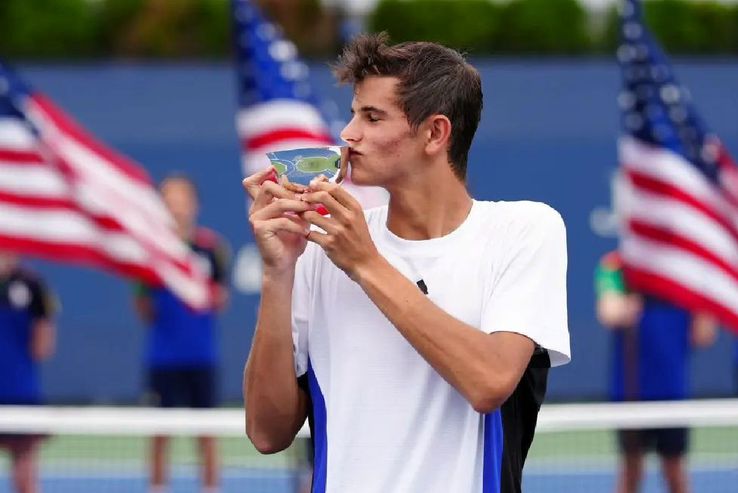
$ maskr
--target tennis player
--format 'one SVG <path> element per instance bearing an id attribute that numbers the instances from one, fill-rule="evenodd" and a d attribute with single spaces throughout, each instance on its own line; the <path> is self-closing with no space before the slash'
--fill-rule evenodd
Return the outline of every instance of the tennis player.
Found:
<path id="1" fill-rule="evenodd" d="M 388 44 L 384 35 L 365 35 L 350 43 L 334 68 L 340 82 L 354 84 L 353 117 L 340 136 L 348 143 L 351 179 L 355 184 L 382 186 L 390 193 L 389 205 L 363 211 L 357 201 L 339 185 L 316 180 L 308 192 L 297 195 L 266 179 L 269 170 L 248 177 L 244 185 L 254 200 L 249 216 L 264 265 L 261 303 L 253 346 L 245 369 L 244 386 L 247 434 L 258 449 L 267 454 L 287 448 L 309 414 L 315 447 L 314 492 L 480 493 L 521 491 L 522 468 L 534 434 L 538 411 L 545 393 L 548 368 L 570 361 L 566 303 L 566 247 L 564 223 L 557 211 L 537 202 L 487 202 L 472 199 L 466 184 L 467 155 L 481 115 L 482 89 L 479 73 L 455 51 L 433 43 Z M 331 217 L 315 213 L 316 204 L 324 204 Z"/>

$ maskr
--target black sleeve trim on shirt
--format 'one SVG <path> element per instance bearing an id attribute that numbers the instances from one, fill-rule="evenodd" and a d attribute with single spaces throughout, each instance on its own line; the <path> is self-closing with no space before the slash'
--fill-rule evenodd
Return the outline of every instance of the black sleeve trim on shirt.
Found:
<path id="1" fill-rule="evenodd" d="M 513 394 L 505 402 L 501 408 L 503 427 L 503 457 L 501 471 L 501 485 L 500 493 L 522 493 L 522 471 L 530 447 L 533 441 L 539 409 L 545 397 L 550 360 L 547 349 L 537 346 L 525 371 Z"/>
<path id="2" fill-rule="evenodd" d="M 529 364 L 529 368 L 550 368 L 551 366 L 550 356 L 547 349 L 537 345 L 532 356 Z"/>

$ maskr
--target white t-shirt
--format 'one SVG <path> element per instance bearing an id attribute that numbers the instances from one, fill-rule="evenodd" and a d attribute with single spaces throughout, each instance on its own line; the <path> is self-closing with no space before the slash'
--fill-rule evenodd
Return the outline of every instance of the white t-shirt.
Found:
<path id="1" fill-rule="evenodd" d="M 314 413 L 315 467 L 313 492 L 348 493 L 480 493 L 500 490 L 500 469 L 503 458 L 503 414 L 498 410 L 485 416 L 480 414 L 417 353 L 353 280 L 333 264 L 319 246 L 311 243 L 298 261 L 292 305 L 296 376 L 307 374 Z M 386 229 L 387 206 L 365 211 L 371 236 L 381 254 L 410 281 L 424 280 L 430 300 L 457 319 L 486 333 L 505 331 L 523 334 L 547 351 L 551 367 L 570 361 L 566 300 L 566 244 L 564 223 L 558 213 L 547 205 L 533 202 L 474 202 L 470 214 L 456 230 L 443 237 L 421 241 L 404 240 Z"/>

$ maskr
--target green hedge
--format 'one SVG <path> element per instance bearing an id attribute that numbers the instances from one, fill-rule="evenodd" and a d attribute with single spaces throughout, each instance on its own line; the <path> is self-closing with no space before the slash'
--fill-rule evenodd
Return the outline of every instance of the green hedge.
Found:
<path id="1" fill-rule="evenodd" d="M 697 3 L 689 0 L 651 0 L 644 3 L 644 14 L 649 27 L 666 51 L 675 54 L 690 54 L 733 55 L 738 54 L 738 5 L 731 5 L 710 1 Z M 619 41 L 618 21 L 618 12 L 613 8 L 608 12 L 607 25 L 603 38 L 602 46 L 605 51 L 612 51 Z"/>
<path id="2" fill-rule="evenodd" d="M 99 42 L 99 24 L 96 17 L 96 13 L 87 0 L 0 0 L 0 55 L 22 58 L 51 58 L 82 57 L 101 55 L 103 50 Z"/>
<path id="3" fill-rule="evenodd" d="M 0 56 L 16 58 L 82 58 L 99 57 L 176 58 L 228 57 L 231 44 L 230 0 L 0 0 Z M 591 19 L 579 0 L 382 0 L 366 21 L 371 31 L 387 30 L 394 41 L 415 40 L 433 40 L 477 55 L 498 54 L 572 55 L 613 52 L 618 40 L 618 15 L 613 8 L 600 19 Z M 724 4 L 717 1 L 673 0 L 646 0 L 644 5 L 648 24 L 670 54 L 738 55 L 738 4 Z M 337 51 L 339 15 L 323 8 L 318 0 L 254 0 L 276 15 L 303 54 L 320 57 L 330 56 Z"/>
<path id="4" fill-rule="evenodd" d="M 370 28 L 375 31 L 387 30 L 395 40 L 420 39 L 439 41 L 463 49 L 469 45 L 468 37 L 474 36 L 476 52 L 488 54 L 528 54 L 561 55 L 597 53 L 612 53 L 618 42 L 618 15 L 614 8 L 610 9 L 604 22 L 590 18 L 587 12 L 577 0 L 498 0 L 491 9 L 488 1 L 472 0 L 382 0 L 370 19 Z M 644 7 L 648 25 L 670 53 L 683 54 L 738 54 L 738 5 L 720 3 L 715 1 L 697 2 L 693 0 L 646 0 Z M 465 19 L 485 20 L 483 23 L 470 25 Z M 417 26 L 421 19 L 423 26 Z"/>
<path id="5" fill-rule="evenodd" d="M 490 51 L 517 54 L 561 54 L 565 55 L 590 52 L 592 44 L 588 30 L 588 14 L 577 0 L 515 0 L 503 6 L 501 10 L 503 28 L 498 39 Z"/>
<path id="6" fill-rule="evenodd" d="M 501 18 L 500 13 L 501 7 L 486 0 L 466 0 L 462 1 L 446 0 L 418 0 L 408 1 L 382 0 L 369 19 L 368 26 L 371 31 L 388 31 L 393 41 L 404 41 L 413 40 L 438 42 L 474 53 L 487 53 L 499 35 Z"/>
<path id="7" fill-rule="evenodd" d="M 590 46 L 587 30 L 587 19 L 585 11 L 576 0 L 515 0 L 506 4 L 494 3 L 487 0 L 382 0 L 369 20 L 369 28 L 373 31 L 387 31 L 395 41 L 416 40 L 435 41 L 476 54 L 505 53 L 579 53 L 588 51 Z"/>

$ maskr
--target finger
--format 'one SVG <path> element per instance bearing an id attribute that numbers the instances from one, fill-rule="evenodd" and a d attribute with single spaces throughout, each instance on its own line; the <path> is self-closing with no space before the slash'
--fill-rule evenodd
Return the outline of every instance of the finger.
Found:
<path id="1" fill-rule="evenodd" d="M 304 185 L 298 183 L 294 183 L 290 182 L 286 179 L 283 184 L 283 185 L 286 189 L 295 193 L 298 194 L 302 193 L 308 190 L 308 188 Z"/>
<path id="2" fill-rule="evenodd" d="M 323 248 L 325 248 L 328 243 L 329 239 L 328 235 L 314 230 L 310 230 L 306 235 L 305 238 L 309 241 L 317 244 Z"/>
<path id="3" fill-rule="evenodd" d="M 278 217 L 288 213 L 299 214 L 310 210 L 311 206 L 302 200 L 281 198 L 277 198 L 262 208 L 255 211 L 252 215 L 252 220 L 256 221 L 269 219 Z"/>
<path id="4" fill-rule="evenodd" d="M 344 207 L 350 210 L 354 210 L 361 209 L 361 207 L 357 200 L 344 188 L 335 184 L 321 181 L 314 182 L 316 183 L 311 182 L 310 190 L 317 191 L 326 191 L 339 203 Z"/>
<path id="5" fill-rule="evenodd" d="M 280 185 L 271 181 L 265 181 L 258 187 L 260 187 L 250 211 L 251 212 L 262 209 L 269 204 L 276 198 L 295 199 L 297 194 L 286 189 Z"/>
<path id="6" fill-rule="evenodd" d="M 262 221 L 260 221 L 255 224 L 255 230 L 266 230 L 274 233 L 285 232 L 295 234 L 305 238 L 310 231 L 310 227 L 306 224 L 300 224 L 288 217 L 280 217 Z"/>
<path id="7" fill-rule="evenodd" d="M 306 192 L 299 198 L 303 201 L 311 205 L 315 208 L 321 205 L 325 207 L 330 215 L 340 221 L 345 221 L 348 212 L 326 189 L 321 191 Z"/>
<path id="8" fill-rule="evenodd" d="M 255 199 L 263 182 L 272 179 L 276 179 L 276 170 L 272 167 L 268 167 L 249 176 L 242 181 L 242 185 L 252 199 Z"/>
<path id="9" fill-rule="evenodd" d="M 349 157 L 350 151 L 348 146 L 342 146 L 340 149 L 341 151 L 339 172 L 336 183 L 341 183 L 347 176 L 349 164 Z"/>
<path id="10" fill-rule="evenodd" d="M 328 218 L 322 215 L 317 212 L 312 211 L 308 211 L 300 215 L 307 222 L 320 228 L 324 231 L 331 234 L 335 234 L 338 229 L 335 219 Z"/>

